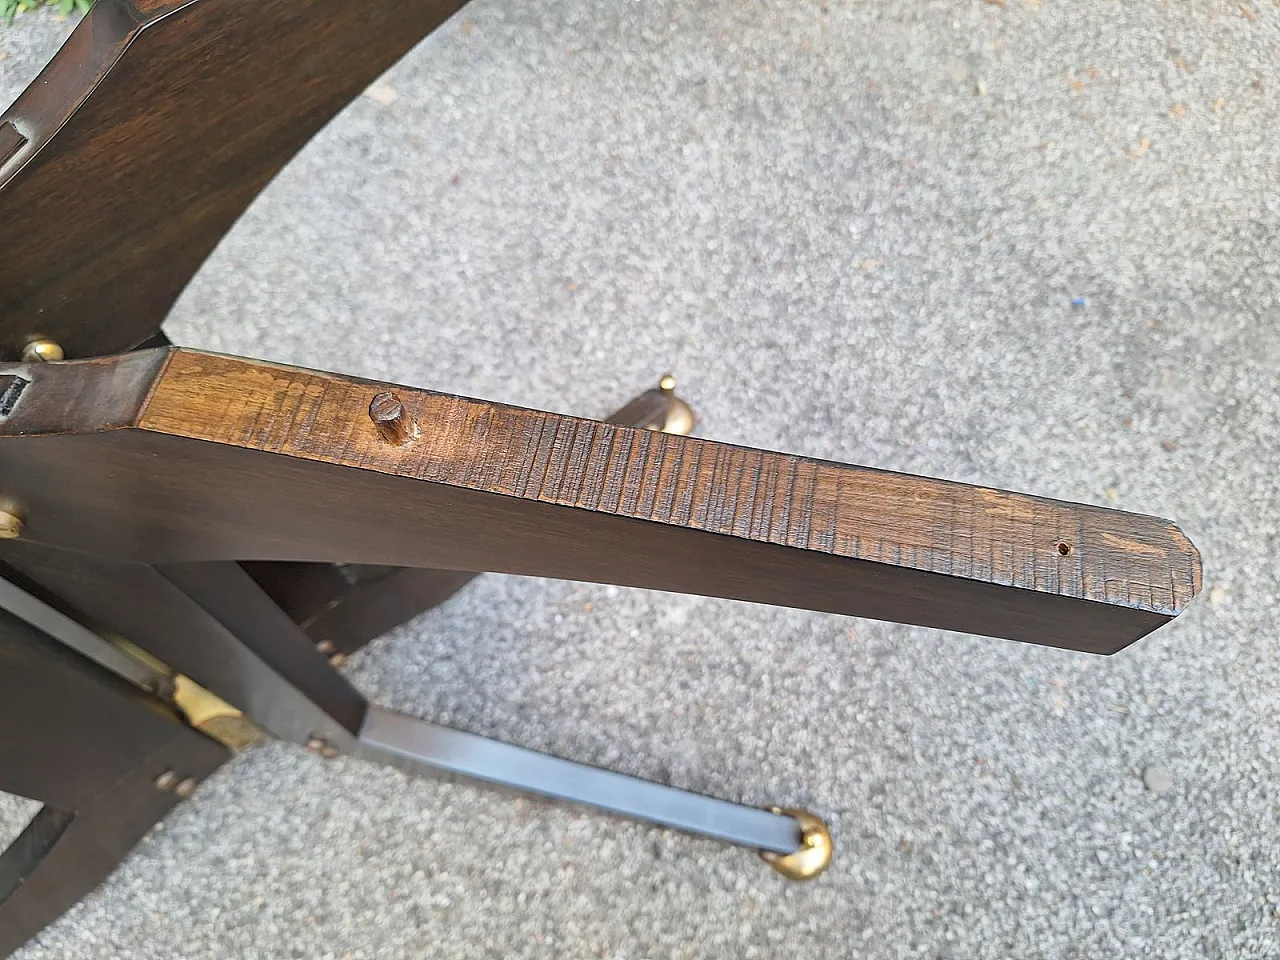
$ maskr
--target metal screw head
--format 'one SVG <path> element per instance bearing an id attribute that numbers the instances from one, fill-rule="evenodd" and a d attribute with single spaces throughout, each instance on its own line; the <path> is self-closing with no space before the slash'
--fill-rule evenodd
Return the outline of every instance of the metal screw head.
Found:
<path id="1" fill-rule="evenodd" d="M 673 392 L 677 385 L 674 376 L 668 373 L 663 375 L 659 382 L 659 389 L 667 393 Z"/>
<path id="2" fill-rule="evenodd" d="M 185 799 L 191 796 L 195 791 L 197 784 L 196 780 L 192 778 L 186 778 L 177 784 L 173 792 L 180 798 Z"/>
<path id="3" fill-rule="evenodd" d="M 21 536 L 23 525 L 22 518 L 12 512 L 0 510 L 0 539 L 15 539 Z"/>
<path id="4" fill-rule="evenodd" d="M 178 784 L 179 780 L 178 774 L 171 770 L 164 772 L 158 776 L 154 782 L 155 787 L 160 790 L 165 791 L 172 789 Z"/>
<path id="5" fill-rule="evenodd" d="M 60 345 L 54 341 L 42 338 L 30 341 L 25 346 L 22 353 L 22 362 L 51 362 L 64 360 L 65 354 Z"/>
<path id="6" fill-rule="evenodd" d="M 335 646 L 331 640 L 322 640 L 316 646 L 316 650 L 323 655 L 329 655 L 335 653 Z"/>
<path id="7" fill-rule="evenodd" d="M 331 759 L 337 756 L 339 751 L 333 746 L 326 741 L 316 736 L 311 736 L 306 743 L 308 750 L 318 754 L 326 759 Z"/>
<path id="8" fill-rule="evenodd" d="M 330 665 L 336 668 L 341 667 L 347 663 L 347 656 L 342 653 L 334 653 L 329 659 Z"/>

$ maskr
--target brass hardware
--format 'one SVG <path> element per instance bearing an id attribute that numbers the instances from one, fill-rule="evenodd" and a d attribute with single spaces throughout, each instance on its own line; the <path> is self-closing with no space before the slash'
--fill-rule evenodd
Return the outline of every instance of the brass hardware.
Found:
<path id="1" fill-rule="evenodd" d="M 401 400 L 393 392 L 385 391 L 376 394 L 370 404 L 369 415 L 380 435 L 385 441 L 394 445 L 403 445 L 417 438 L 420 432 L 415 420 L 406 410 Z"/>
<path id="2" fill-rule="evenodd" d="M 695 418 L 692 409 L 685 401 L 674 394 L 677 384 L 674 376 L 668 373 L 660 378 L 658 389 L 667 397 L 668 407 L 661 427 L 651 425 L 650 429 L 670 434 L 686 436 L 691 434 L 695 425 Z"/>
<path id="3" fill-rule="evenodd" d="M 23 527 L 23 521 L 21 517 L 11 511 L 5 510 L 0 510 L 0 539 L 15 539 L 20 537 Z"/>
<path id="4" fill-rule="evenodd" d="M 265 731 L 236 708 L 180 673 L 173 676 L 173 701 L 190 725 L 233 750 L 242 750 L 265 741 L 267 737 Z"/>
<path id="5" fill-rule="evenodd" d="M 131 642 L 119 636 L 109 635 L 105 638 L 126 654 L 143 664 L 167 680 L 167 689 L 150 691 L 171 702 L 187 723 L 230 749 L 239 751 L 266 741 L 268 737 L 267 733 L 238 709 L 183 675 L 176 673 L 165 663 Z"/>
<path id="6" fill-rule="evenodd" d="M 196 684 L 185 676 L 177 675 L 174 679 L 173 699 L 186 717 L 191 725 L 200 728 L 215 718 L 240 715 L 240 711 Z"/>
<path id="7" fill-rule="evenodd" d="M 157 777 L 154 783 L 157 788 L 163 791 L 171 790 L 181 799 L 186 799 L 194 793 L 198 782 L 194 778 L 189 777 L 180 779 L 178 774 L 172 770 L 168 770 Z"/>
<path id="8" fill-rule="evenodd" d="M 307 749 L 319 755 L 325 759 L 334 759 L 338 754 L 338 750 L 326 741 L 318 737 L 314 737 L 309 738 L 306 744 Z"/>
<path id="9" fill-rule="evenodd" d="M 64 360 L 65 355 L 63 349 L 59 344 L 49 339 L 38 338 L 30 341 L 26 344 L 22 352 L 21 358 L 23 362 L 51 362 Z"/>
<path id="10" fill-rule="evenodd" d="M 784 855 L 769 851 L 761 851 L 761 857 L 786 878 L 798 881 L 812 879 L 818 876 L 829 866 L 833 853 L 833 842 L 827 827 L 821 820 L 808 811 L 775 808 L 771 812 L 794 818 L 801 828 L 802 840 L 801 845 L 796 851 Z"/>
<path id="11" fill-rule="evenodd" d="M 327 656 L 335 653 L 335 647 L 332 641 L 328 640 L 322 640 L 316 646 L 316 650 L 320 653 Z"/>

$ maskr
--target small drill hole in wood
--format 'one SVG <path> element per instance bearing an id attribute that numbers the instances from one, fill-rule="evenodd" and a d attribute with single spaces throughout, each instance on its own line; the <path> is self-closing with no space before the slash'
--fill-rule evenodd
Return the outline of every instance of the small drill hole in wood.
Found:
<path id="1" fill-rule="evenodd" d="M 1057 552 L 1062 556 L 1068 556 L 1072 553 L 1072 548 L 1070 544 L 1064 541 L 1059 541 L 1057 544 Z"/>

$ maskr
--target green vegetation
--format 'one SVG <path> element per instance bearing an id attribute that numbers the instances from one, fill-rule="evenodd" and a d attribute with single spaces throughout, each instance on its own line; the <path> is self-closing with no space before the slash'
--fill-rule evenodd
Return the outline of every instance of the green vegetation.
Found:
<path id="1" fill-rule="evenodd" d="M 16 14 L 28 11 L 43 6 L 55 7 L 60 14 L 68 15 L 75 11 L 87 11 L 92 4 L 92 0 L 0 0 L 0 16 L 7 20 L 12 20 Z"/>

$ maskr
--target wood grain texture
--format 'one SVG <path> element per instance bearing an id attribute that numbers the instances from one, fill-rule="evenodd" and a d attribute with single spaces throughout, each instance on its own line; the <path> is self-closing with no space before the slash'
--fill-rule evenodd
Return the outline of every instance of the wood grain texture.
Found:
<path id="1" fill-rule="evenodd" d="M 27 516 L 27 537 L 153 563 L 221 559 L 322 560 L 497 571 L 625 584 L 825 610 L 1110 653 L 1177 615 L 1200 589 L 1199 555 L 1184 535 L 1168 521 L 990 489 L 668 435 L 401 387 L 394 389 L 422 433 L 403 446 L 385 442 L 367 414 L 370 402 L 387 384 L 183 350 L 171 350 L 129 427 L 96 434 L 63 434 L 64 395 L 75 384 L 77 364 L 13 365 L 34 379 L 0 436 L 0 464 Z M 61 475 L 69 463 L 96 480 L 87 486 Z"/>
<path id="2" fill-rule="evenodd" d="M 350 654 L 378 636 L 450 598 L 477 575 L 467 571 L 356 565 L 276 562 L 247 562 L 240 564 L 313 642 L 343 654 Z M 655 387 L 642 393 L 606 418 L 608 422 L 640 428 L 663 426 L 674 404 L 684 403 L 672 393 Z"/>
<path id="3" fill-rule="evenodd" d="M 192 0 L 184 3 L 99 0 L 38 78 L 0 118 L 0 308 L 0 357 L 16 358 L 29 337 L 46 336 L 62 344 L 68 356 L 82 357 L 128 349 L 143 341 L 157 328 L 183 287 L 242 212 L 284 164 L 335 114 L 373 79 L 464 4 L 465 0 L 309 0 L 262 0 L 250 9 L 235 0 Z"/>

